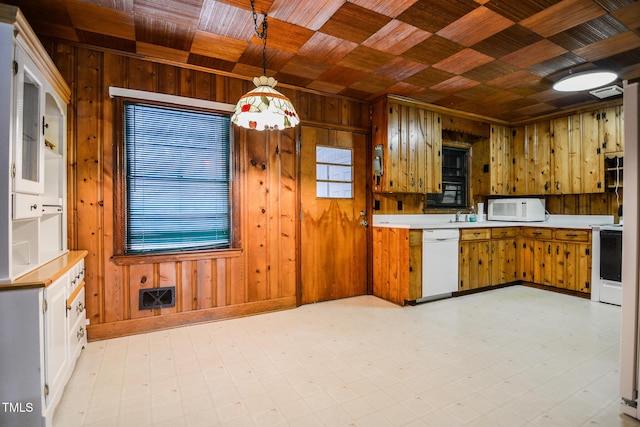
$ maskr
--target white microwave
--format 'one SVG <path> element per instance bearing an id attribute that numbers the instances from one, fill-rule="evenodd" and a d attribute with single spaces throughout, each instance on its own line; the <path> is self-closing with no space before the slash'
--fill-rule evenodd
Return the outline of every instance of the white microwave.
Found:
<path id="1" fill-rule="evenodd" d="M 507 198 L 503 199 L 492 199 L 488 200 L 488 208 L 487 219 L 495 221 L 509 221 L 526 222 L 543 221 L 546 219 L 545 200 L 536 198 Z"/>

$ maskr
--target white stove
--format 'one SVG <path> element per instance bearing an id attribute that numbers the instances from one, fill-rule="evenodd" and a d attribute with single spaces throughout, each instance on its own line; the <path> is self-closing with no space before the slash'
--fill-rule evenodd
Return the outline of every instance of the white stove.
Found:
<path id="1" fill-rule="evenodd" d="M 591 300 L 594 301 L 617 305 L 621 305 L 622 299 L 621 267 L 622 261 L 622 224 L 601 224 L 603 225 L 592 225 L 592 279 Z"/>

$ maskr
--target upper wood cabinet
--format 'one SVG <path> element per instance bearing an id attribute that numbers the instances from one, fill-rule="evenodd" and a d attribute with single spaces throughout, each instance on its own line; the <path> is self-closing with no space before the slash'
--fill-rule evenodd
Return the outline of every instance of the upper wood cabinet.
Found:
<path id="1" fill-rule="evenodd" d="M 601 146 L 599 139 L 599 112 L 586 112 L 552 120 L 553 183 L 550 194 L 570 194 L 595 193 L 603 191 L 603 183 L 604 165 Z"/>
<path id="2" fill-rule="evenodd" d="M 490 174 L 491 190 L 490 194 L 495 195 L 508 195 L 512 193 L 512 157 L 513 137 L 511 128 L 504 126 L 492 125 L 490 137 Z"/>
<path id="3" fill-rule="evenodd" d="M 419 193 L 423 194 L 441 192 L 442 174 L 442 127 L 440 115 L 423 107 L 390 98 L 382 98 L 373 105 L 373 159 L 374 165 L 373 192 Z"/>
<path id="4" fill-rule="evenodd" d="M 513 190 L 512 194 L 517 195 L 545 194 L 549 193 L 551 186 L 551 124 L 548 120 L 524 126 L 520 126 L 513 129 Z"/>
<path id="5" fill-rule="evenodd" d="M 624 131 L 623 108 L 622 106 L 615 106 L 601 109 L 597 114 L 599 134 L 599 140 L 602 144 L 603 152 L 605 154 L 618 153 L 622 155 L 624 148 Z"/>
<path id="6" fill-rule="evenodd" d="M 501 131 L 492 132 L 491 157 L 492 155 L 491 192 L 485 182 L 475 186 L 485 191 L 479 194 L 547 195 L 599 193 L 604 191 L 604 155 L 622 155 L 624 145 L 623 140 L 622 107 L 618 106 L 542 121 L 513 128 L 511 134 L 511 163 L 507 165 L 503 155 L 509 150 L 502 147 L 499 142 Z M 509 186 L 500 181 L 505 175 L 510 167 Z M 483 176 L 482 180 L 489 181 L 488 177 Z M 496 187 L 504 192 L 496 192 Z M 503 191 L 509 187 L 510 192 Z"/>

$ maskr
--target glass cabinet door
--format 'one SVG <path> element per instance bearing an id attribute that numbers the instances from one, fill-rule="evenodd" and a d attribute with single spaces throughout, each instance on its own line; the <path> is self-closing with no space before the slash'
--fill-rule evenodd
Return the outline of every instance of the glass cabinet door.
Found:
<path id="1" fill-rule="evenodd" d="M 18 47 L 16 57 L 18 71 L 16 75 L 16 118 L 14 154 L 14 191 L 21 192 L 40 194 L 44 191 L 44 166 L 43 159 L 44 153 L 42 125 L 43 117 L 43 79 L 39 77 L 36 67 Z"/>

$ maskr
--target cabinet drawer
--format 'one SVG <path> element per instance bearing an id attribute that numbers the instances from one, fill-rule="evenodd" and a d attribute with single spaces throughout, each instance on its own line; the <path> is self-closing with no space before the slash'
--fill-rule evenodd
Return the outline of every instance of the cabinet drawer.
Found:
<path id="1" fill-rule="evenodd" d="M 491 238 L 491 233 L 489 228 L 481 228 L 477 229 L 460 229 L 460 240 L 464 241 L 473 240 L 487 240 Z"/>
<path id="2" fill-rule="evenodd" d="M 84 258 L 77 263 L 73 267 L 69 272 L 70 277 L 69 278 L 69 290 L 68 290 L 70 294 L 74 293 L 84 280 L 85 271 L 84 264 Z"/>
<path id="3" fill-rule="evenodd" d="M 549 228 L 533 228 L 525 227 L 523 231 L 523 235 L 525 238 L 542 239 L 548 240 L 552 239 L 553 230 Z"/>
<path id="4" fill-rule="evenodd" d="M 499 227 L 501 228 L 492 228 L 491 231 L 491 238 L 493 239 L 508 238 L 514 238 L 518 236 L 518 234 L 519 228 L 511 227 L 503 227 L 505 228 Z"/>
<path id="5" fill-rule="evenodd" d="M 42 217 L 42 207 L 40 201 L 40 196 L 20 193 L 13 193 L 13 219 L 24 219 Z"/>
<path id="6" fill-rule="evenodd" d="M 562 229 L 556 229 L 555 234 L 555 238 L 558 240 L 565 240 L 572 241 L 589 242 L 590 240 L 590 230 Z"/>
<path id="7" fill-rule="evenodd" d="M 84 287 L 80 288 L 78 293 L 72 301 L 67 301 L 68 319 L 68 323 L 69 331 L 72 335 L 75 329 L 76 330 L 78 326 L 77 324 L 80 322 L 80 326 L 85 326 L 86 322 L 78 319 L 85 319 L 85 292 Z M 70 342 L 74 342 L 73 338 Z"/>

